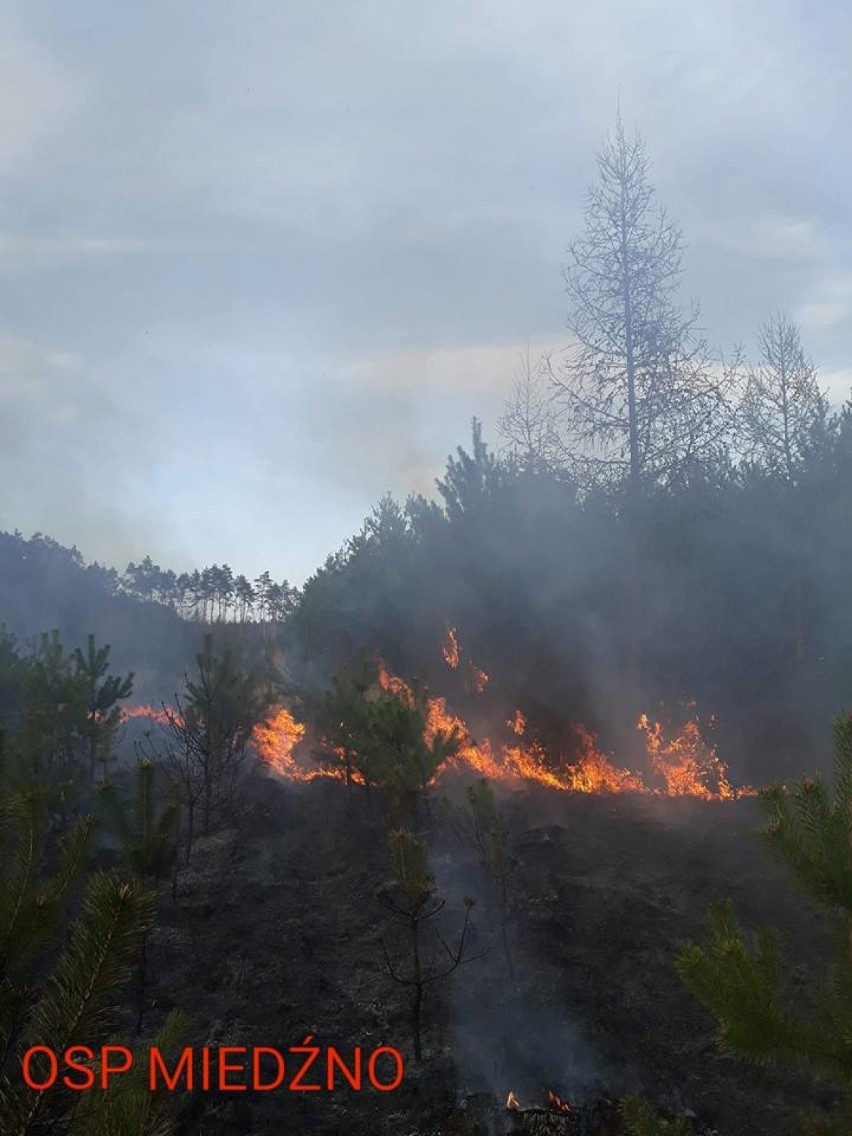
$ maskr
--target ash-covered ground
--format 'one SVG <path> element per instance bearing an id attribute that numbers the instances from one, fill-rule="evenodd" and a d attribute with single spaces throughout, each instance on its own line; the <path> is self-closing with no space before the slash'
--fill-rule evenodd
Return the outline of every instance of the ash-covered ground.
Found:
<path id="1" fill-rule="evenodd" d="M 510 878 L 510 948 L 516 976 L 511 980 L 494 918 L 483 901 L 474 908 L 469 962 L 426 991 L 423 1064 L 413 1062 L 407 992 L 384 971 L 382 942 L 403 965 L 405 940 L 376 895 L 387 874 L 387 825 L 379 799 L 329 780 L 294 787 L 256 773 L 232 828 L 195 845 L 191 866 L 181 875 L 176 905 L 165 889 L 150 951 L 152 979 L 149 1029 L 175 1004 L 188 1011 L 195 1044 L 297 1047 L 307 1035 L 348 1055 L 356 1047 L 397 1046 L 407 1058 L 403 1087 L 387 1094 L 374 1091 L 195 1093 L 187 1103 L 181 1130 L 195 1136 L 278 1136 L 282 1133 L 361 1136 L 487 1136 L 513 1129 L 503 1103 L 512 1089 L 524 1107 L 545 1103 L 549 1088 L 577 1106 L 637 1090 L 669 1112 L 690 1110 L 698 1131 L 730 1136 L 793 1136 L 801 1131 L 801 1110 L 831 1105 L 832 1096 L 795 1075 L 750 1070 L 716 1052 L 712 1021 L 678 980 L 673 961 L 680 942 L 704 937 L 708 903 L 730 895 L 746 928 L 768 923 L 780 928 L 794 998 L 831 953 L 827 919 L 800 896 L 783 869 L 773 863 L 759 842 L 760 809 L 753 799 L 730 803 L 556 793 L 538 788 L 511 793 L 503 800 L 518 866 Z M 437 885 L 448 900 L 441 925 L 448 942 L 460 922 L 464 895 L 484 896 L 475 859 L 435 820 L 429 838 Z"/>

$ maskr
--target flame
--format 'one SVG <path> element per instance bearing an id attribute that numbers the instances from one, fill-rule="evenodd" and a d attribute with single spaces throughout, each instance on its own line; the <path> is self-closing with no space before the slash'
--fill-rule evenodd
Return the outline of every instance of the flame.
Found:
<path id="1" fill-rule="evenodd" d="M 697 719 L 691 718 L 678 735 L 667 741 L 660 722 L 651 723 L 646 713 L 642 714 L 635 725 L 645 734 L 646 748 L 652 769 L 664 782 L 666 795 L 673 796 L 689 795 L 707 799 L 733 800 L 744 791 L 736 791 L 729 783 L 727 765 L 719 758 L 714 746 L 703 739 Z"/>
<path id="2" fill-rule="evenodd" d="M 572 762 L 553 762 L 541 742 L 524 740 L 528 720 L 518 708 L 505 724 L 517 740 L 494 747 L 489 739 L 474 740 L 464 720 L 449 711 L 443 696 L 427 698 L 425 740 L 431 743 L 440 732 L 446 735 L 455 731 L 462 739 L 458 753 L 444 764 L 434 780 L 438 781 L 449 768 L 465 768 L 488 780 L 508 782 L 534 782 L 559 791 L 599 794 L 636 793 L 670 796 L 690 796 L 708 800 L 731 800 L 755 794 L 754 788 L 734 788 L 729 781 L 725 763 L 719 758 L 713 745 L 704 741 L 693 704 L 687 708 L 694 714 L 679 733 L 667 741 L 663 726 L 642 714 L 636 727 L 644 732 L 650 783 L 640 772 L 619 767 L 602 750 L 595 735 L 581 724 L 574 727 L 578 754 Z M 411 702 L 412 690 L 403 678 L 392 673 L 379 661 L 379 686 Z"/>
<path id="3" fill-rule="evenodd" d="M 304 724 L 297 722 L 290 711 L 284 707 L 280 707 L 264 722 L 253 728 L 252 741 L 258 757 L 266 766 L 285 779 L 303 783 L 321 779 L 346 780 L 345 753 L 337 748 L 334 752 L 338 763 L 334 768 L 307 767 L 296 759 L 293 752 L 305 738 L 306 728 Z M 351 776 L 352 781 L 358 784 L 364 783 L 360 774 L 353 770 Z"/>
<path id="4" fill-rule="evenodd" d="M 574 792 L 601 793 L 644 792 L 646 788 L 641 775 L 615 766 L 598 747 L 596 736 L 582 726 L 575 726 L 574 730 L 580 744 L 580 759 L 570 770 L 570 787 Z"/>
<path id="5" fill-rule="evenodd" d="M 282 707 L 275 710 L 268 719 L 254 728 L 251 740 L 259 759 L 272 770 L 288 780 L 304 782 L 323 777 L 346 777 L 343 770 L 306 769 L 294 759 L 293 750 L 305 736 L 305 726 L 295 720 L 288 709 Z M 179 721 L 181 716 L 169 708 L 157 709 L 147 705 L 139 705 L 122 709 L 122 721 L 143 718 L 147 718 L 161 725 L 168 725 L 170 714 Z"/>
<path id="6" fill-rule="evenodd" d="M 509 729 L 518 736 L 522 736 L 526 729 L 526 718 L 520 710 L 516 709 L 512 717 L 507 720 L 506 724 Z"/>
<path id="7" fill-rule="evenodd" d="M 505 1106 L 506 1110 L 515 1111 L 520 1109 L 520 1104 L 514 1092 L 510 1091 L 508 1094 Z"/>
<path id="8" fill-rule="evenodd" d="M 149 705 L 137 705 L 122 708 L 121 712 L 120 721 L 123 723 L 130 720 L 145 717 L 162 725 L 168 725 L 168 712 L 163 708 L 158 709 Z"/>
<path id="9" fill-rule="evenodd" d="M 447 623 L 442 645 L 442 654 L 445 662 L 450 669 L 455 671 L 459 669 L 461 657 L 461 648 L 456 627 Z M 489 674 L 476 665 L 468 658 L 464 683 L 465 689 L 468 693 L 478 695 L 483 692 L 488 682 Z"/>
<path id="10" fill-rule="evenodd" d="M 474 665 L 471 661 L 468 661 L 468 673 L 465 683 L 465 687 L 468 692 L 478 695 L 482 694 L 489 680 L 489 675 L 483 670 Z"/>
<path id="11" fill-rule="evenodd" d="M 456 628 L 447 624 L 442 646 L 442 653 L 447 666 L 454 671 L 458 668 L 460 660 L 460 650 Z"/>
<path id="12" fill-rule="evenodd" d="M 305 736 L 305 726 L 295 721 L 290 711 L 282 707 L 263 723 L 255 727 L 252 739 L 260 759 L 277 773 L 294 780 L 306 780 L 305 772 L 298 766 L 293 757 L 293 749 Z"/>
<path id="13" fill-rule="evenodd" d="M 548 1102 L 551 1108 L 558 1113 L 567 1114 L 574 1111 L 571 1105 L 560 1097 L 555 1092 L 548 1090 Z"/>
<path id="14" fill-rule="evenodd" d="M 644 735 L 647 773 L 620 767 L 601 749 L 596 736 L 582 725 L 575 725 L 575 752 L 571 759 L 550 755 L 539 740 L 526 738 L 528 721 L 518 708 L 504 724 L 513 737 L 511 741 L 493 743 L 489 738 L 475 739 L 464 720 L 450 711 L 443 696 L 427 697 L 424 739 L 431 744 L 438 736 L 455 734 L 460 740 L 458 752 L 444 763 L 432 780 L 435 785 L 449 770 L 464 770 L 491 781 L 509 783 L 535 783 L 557 791 L 593 794 L 633 793 L 727 801 L 757 794 L 751 787 L 733 788 L 726 765 L 718 756 L 715 746 L 704 738 L 694 704 L 686 705 L 690 716 L 679 732 L 667 732 L 663 725 L 642 713 L 635 726 Z M 321 777 L 345 779 L 345 754 L 338 751 L 334 768 L 305 767 L 293 753 L 305 739 L 305 727 L 281 706 L 253 731 L 252 740 L 259 759 L 283 778 L 304 783 Z M 412 706 L 414 694 L 408 683 L 378 660 L 377 686 L 366 697 L 376 697 L 379 690 L 392 692 Z M 448 625 L 443 646 L 444 659 L 452 669 L 458 669 L 461 652 L 455 628 Z M 138 705 L 122 711 L 122 721 L 145 716 L 165 725 L 171 711 Z M 470 673 L 478 678 L 473 690 L 481 694 L 489 676 L 468 662 Z M 363 785 L 363 778 L 354 770 L 350 779 Z"/>

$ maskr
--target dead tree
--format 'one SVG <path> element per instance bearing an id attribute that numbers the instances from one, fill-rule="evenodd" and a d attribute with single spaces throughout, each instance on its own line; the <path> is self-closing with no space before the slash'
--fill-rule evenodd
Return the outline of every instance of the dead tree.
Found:
<path id="1" fill-rule="evenodd" d="M 564 278 L 571 305 L 568 326 L 575 340 L 565 353 L 564 366 L 550 369 L 555 403 L 561 410 L 559 425 L 580 481 L 624 483 L 633 495 L 648 481 L 670 481 L 684 464 L 692 463 L 713 450 L 734 417 L 728 389 L 733 373 L 711 367 L 707 345 L 698 332 L 698 305 L 682 312 L 675 296 L 682 271 L 683 233 L 655 203 L 644 144 L 639 135 L 628 138 L 619 112 L 614 136 L 608 137 L 598 157 L 599 179 L 589 192 L 584 232 L 571 243 Z"/>

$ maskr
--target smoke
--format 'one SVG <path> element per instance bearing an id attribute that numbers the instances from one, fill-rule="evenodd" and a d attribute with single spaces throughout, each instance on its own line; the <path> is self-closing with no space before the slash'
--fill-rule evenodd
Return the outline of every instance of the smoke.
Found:
<path id="1" fill-rule="evenodd" d="M 593 1098 L 606 1085 L 610 1090 L 618 1078 L 606 1070 L 585 1035 L 581 1024 L 559 1000 L 559 973 L 529 950 L 516 930 L 540 904 L 549 902 L 547 877 L 542 877 L 539 893 L 525 891 L 521 879 L 510 880 L 510 914 L 507 940 L 514 974 L 510 979 L 500 931 L 500 912 L 474 851 L 460 839 L 458 826 L 445 826 L 430 847 L 430 861 L 439 894 L 447 900 L 445 930 L 449 935 L 467 897 L 475 899 L 466 961 L 453 976 L 448 995 L 453 1056 L 461 1099 L 486 1092 L 503 1102 L 510 1090 L 530 1102 L 545 1102 L 548 1088 L 576 1104 Z M 514 854 L 526 807 L 526 795 L 497 787 L 498 805 L 504 817 L 510 818 L 507 839 Z M 463 779 L 452 779 L 445 784 L 448 797 L 457 807 L 462 798 Z"/>

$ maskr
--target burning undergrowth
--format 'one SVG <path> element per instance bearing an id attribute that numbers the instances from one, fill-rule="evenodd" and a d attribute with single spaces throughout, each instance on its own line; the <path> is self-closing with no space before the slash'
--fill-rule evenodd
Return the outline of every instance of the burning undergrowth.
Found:
<path id="1" fill-rule="evenodd" d="M 664 797 L 691 797 L 706 800 L 728 801 L 755 794 L 751 787 L 734 787 L 713 742 L 708 740 L 715 722 L 702 723 L 693 704 L 684 705 L 678 727 L 641 713 L 634 725 L 643 749 L 634 769 L 625 766 L 604 750 L 597 736 L 580 722 L 569 725 L 570 745 L 555 755 L 533 734 L 527 716 L 518 708 L 503 714 L 497 724 L 474 734 L 467 721 L 451 709 L 446 696 L 434 695 L 426 698 L 425 739 L 430 743 L 438 736 L 458 735 L 459 750 L 442 764 L 432 781 L 439 784 L 452 772 L 466 773 L 511 787 L 533 783 L 561 792 L 604 794 L 636 793 Z M 260 760 L 281 777 L 294 781 L 309 781 L 321 777 L 359 777 L 335 764 L 315 760 L 317 739 L 307 724 L 300 722 L 287 706 L 279 706 L 254 732 L 254 747 Z M 442 647 L 443 658 L 451 672 L 464 671 L 464 690 L 471 699 L 482 694 L 488 685 L 489 675 L 463 656 L 454 627 L 448 627 Z M 375 688 L 412 700 L 411 684 L 378 661 Z M 170 711 L 135 706 L 125 712 L 125 719 L 146 716 L 164 724 Z"/>

